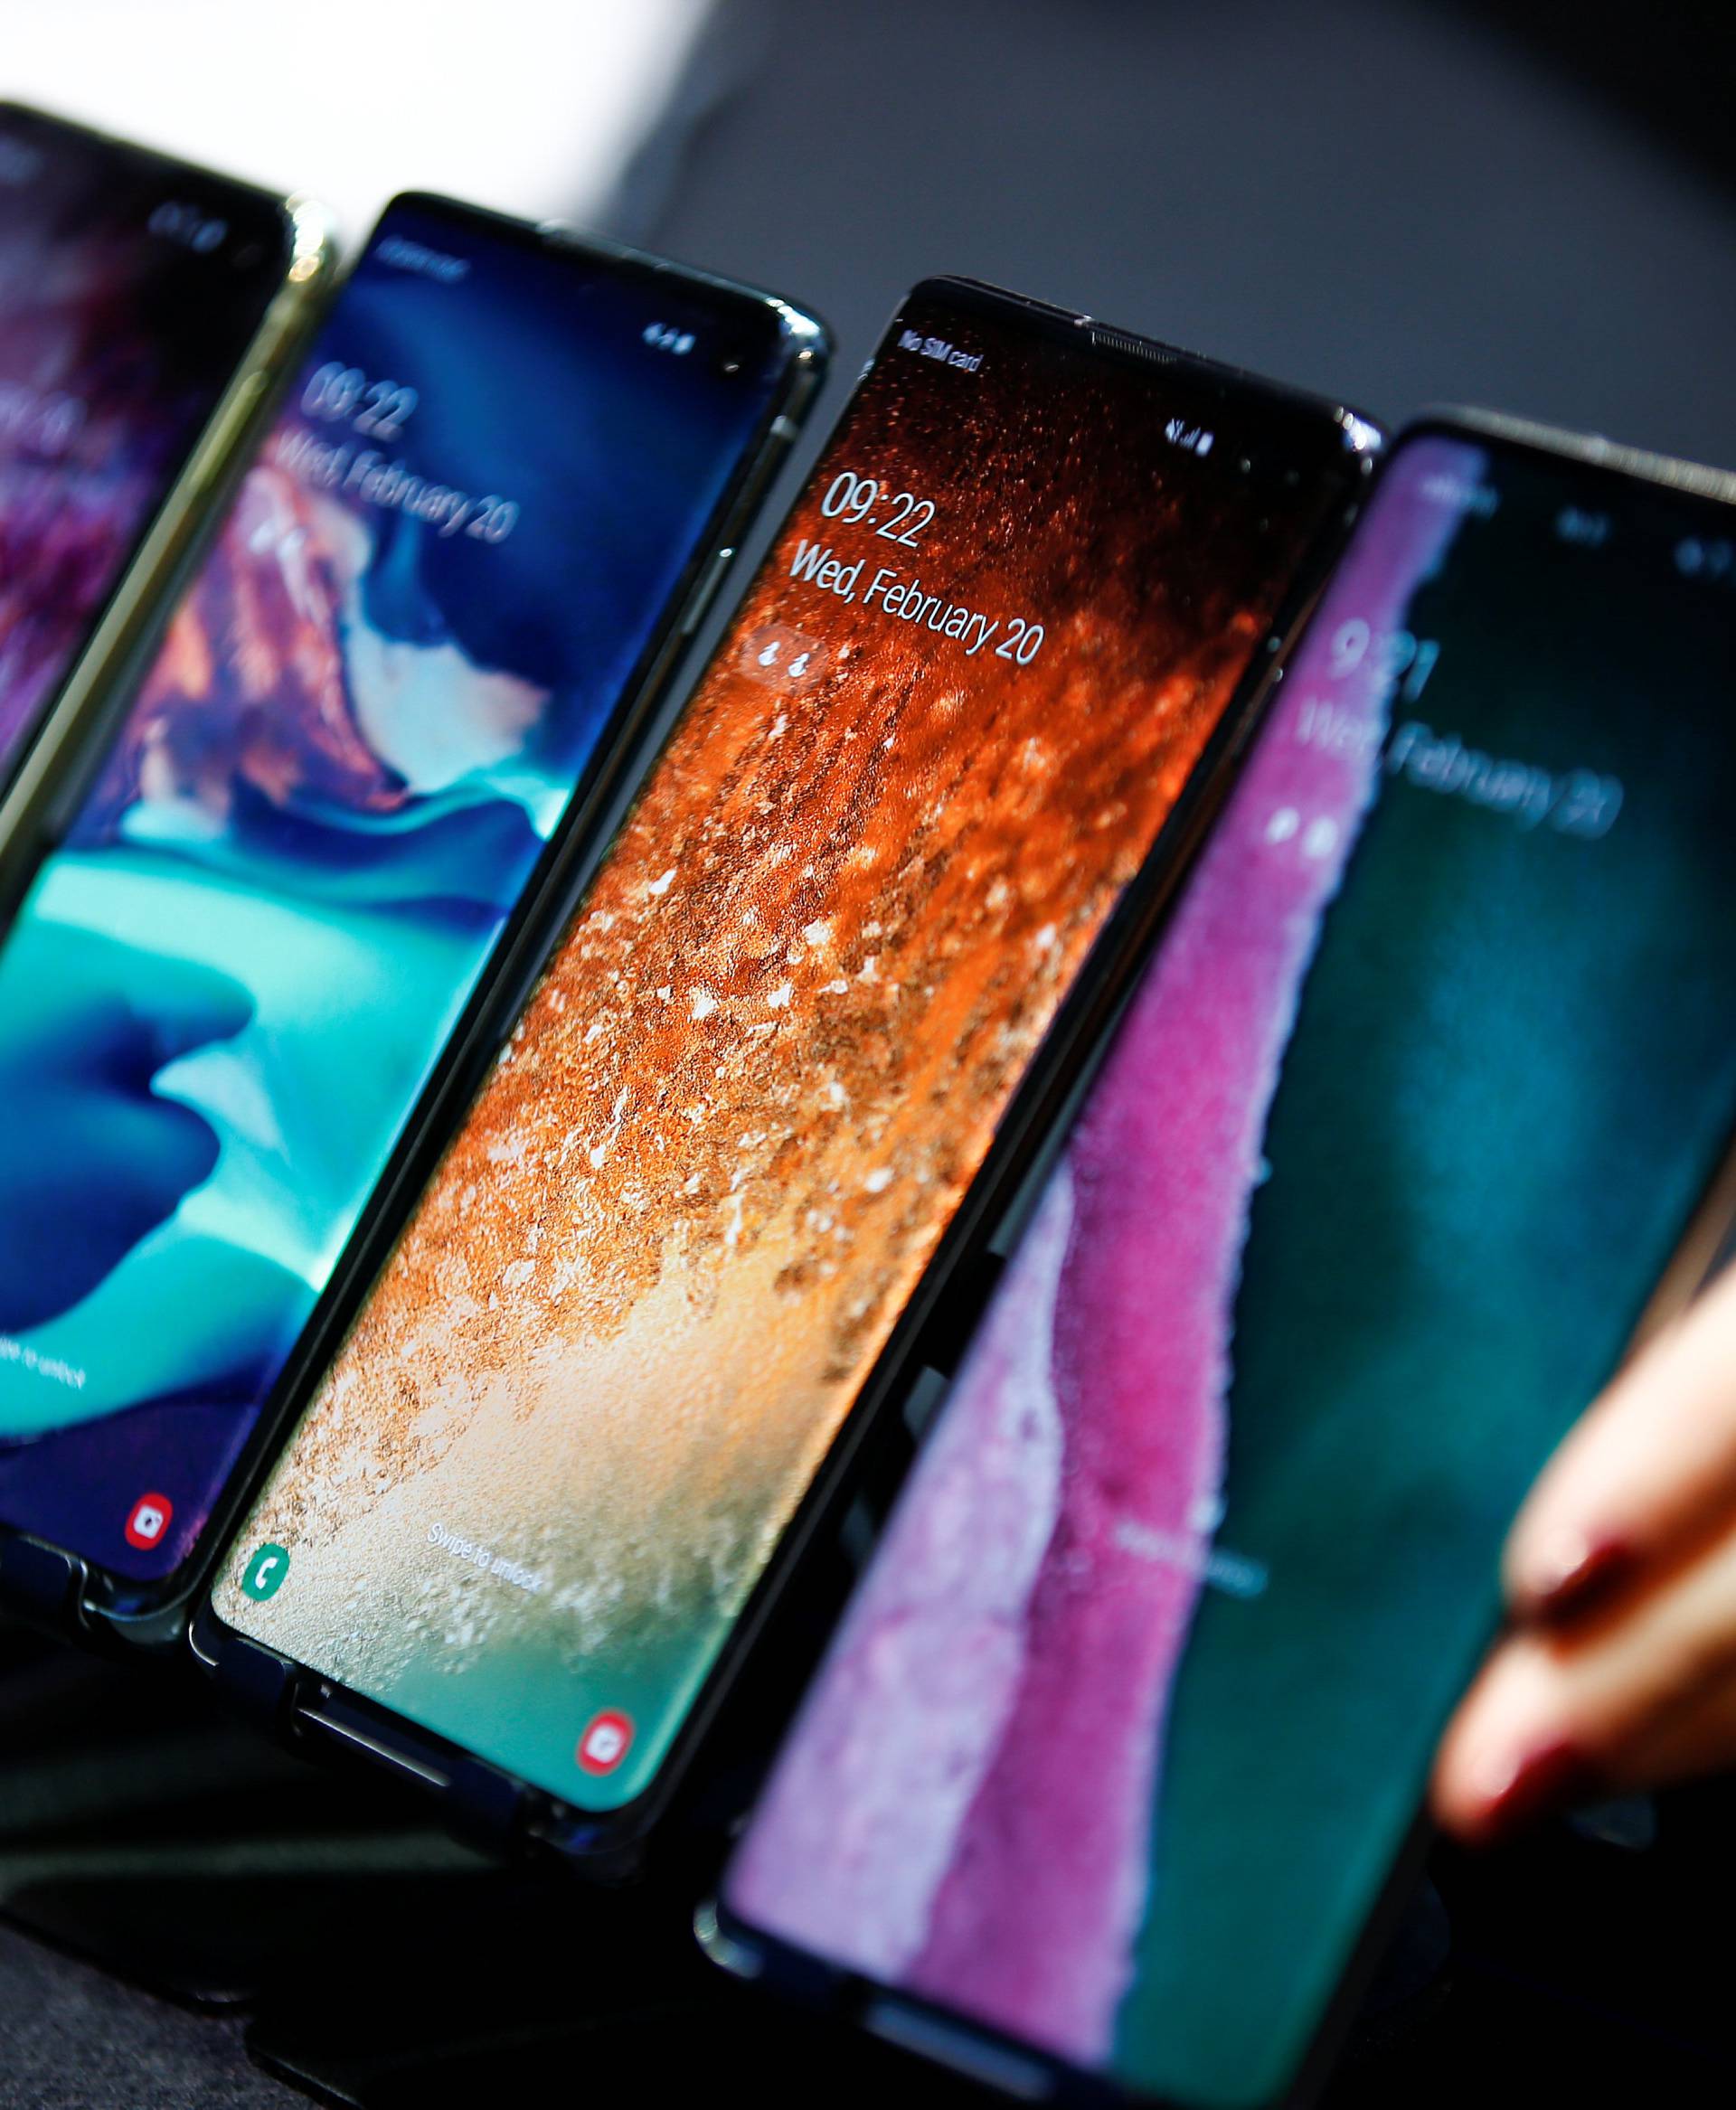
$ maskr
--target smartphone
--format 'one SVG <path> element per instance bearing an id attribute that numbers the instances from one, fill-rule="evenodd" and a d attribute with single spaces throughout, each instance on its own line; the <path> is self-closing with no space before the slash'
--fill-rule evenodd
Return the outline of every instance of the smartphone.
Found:
<path id="1" fill-rule="evenodd" d="M 1496 1625 L 1500 1543 L 1532 1476 L 1619 1361 L 1640 1321 L 1677 1303 L 1716 1246 L 1736 1096 L 1736 480 L 1498 420 L 1441 417 L 1401 435 L 1071 1124 L 1005 1246 L 1011 1252 L 704 1926 L 724 1961 L 836 2003 L 873 2030 L 1028 2094 L 1110 2086 L 1193 2110 L 1256 2110 L 1308 2094 L 1413 1832 L 1437 1739 Z"/>
<path id="2" fill-rule="evenodd" d="M 638 728 L 821 378 L 827 340 L 817 322 L 782 301 L 680 266 L 420 194 L 390 204 L 327 316 L 127 713 L 92 767 L 0 950 L 0 1597 L 80 1628 L 153 1644 L 172 1637 L 316 1336 L 313 1316 L 448 1106 L 460 1109 L 524 994 L 533 958 L 633 760 Z"/>
<path id="3" fill-rule="evenodd" d="M 262 395 L 295 353 L 331 258 L 322 211 L 17 105 L 0 103 L 0 846 L 15 838 L 55 755 L 74 743 L 122 673 L 207 515 Z"/>
<path id="4" fill-rule="evenodd" d="M 443 1790 L 462 1822 L 540 1842 L 599 1872 L 640 1852 L 730 1676 L 875 1407 L 879 1378 L 964 1233 L 973 1181 L 1011 1141 L 1026 1071 L 1060 1064 L 1070 993 L 1093 1002 L 1104 977 L 1087 966 L 1231 727 L 1295 598 L 1312 589 L 1363 481 L 1375 435 L 1347 412 L 974 283 L 931 280 L 904 302 L 477 1100 L 228 1555 L 195 1645 L 311 1742 L 344 1739 Z"/>

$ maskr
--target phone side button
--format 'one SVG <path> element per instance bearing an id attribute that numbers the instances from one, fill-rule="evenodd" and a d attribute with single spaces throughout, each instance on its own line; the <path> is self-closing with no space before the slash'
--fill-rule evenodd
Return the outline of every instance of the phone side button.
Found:
<path id="1" fill-rule="evenodd" d="M 735 554 L 733 546 L 724 546 L 715 551 L 707 568 L 690 597 L 687 609 L 681 623 L 679 634 L 684 638 L 692 636 L 700 625 Z"/>

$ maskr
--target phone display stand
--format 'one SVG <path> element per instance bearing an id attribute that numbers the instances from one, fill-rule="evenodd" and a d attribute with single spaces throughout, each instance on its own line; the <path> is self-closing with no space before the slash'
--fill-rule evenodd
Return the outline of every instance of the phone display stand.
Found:
<path id="1" fill-rule="evenodd" d="M 297 1762 L 226 1715 L 189 1665 L 137 1667 L 74 1653 L 14 1627 L 0 1627 L 0 1913 L 15 1926 L 140 1987 L 186 2005 L 212 2009 L 245 2008 L 323 1937 L 333 1917 L 407 1875 L 452 1877 L 487 1866 L 434 1831 L 412 1799 L 371 1783 L 339 1779 Z"/>
<path id="2" fill-rule="evenodd" d="M 0 1629 L 0 1912 L 39 1938 L 186 2006 L 247 2015 L 246 2044 L 259 2065 L 321 2099 L 369 2110 L 551 2098 L 581 2075 L 666 2093 L 750 2081 L 769 2102 L 898 2098 L 913 2110 L 968 2110 L 986 2095 L 882 2044 L 735 1983 L 704 1963 L 688 1929 L 738 1808 L 827 1625 L 871 1531 L 860 1518 L 840 1531 L 840 1552 L 815 1560 L 778 1650 L 761 1653 L 722 1729 L 703 1792 L 684 1811 L 678 1846 L 637 1886 L 601 1890 L 539 1869 L 503 1869 L 448 1842 L 410 1794 L 298 1762 L 226 1716 L 194 1672 L 112 1663 Z M 1704 1867 L 1728 1861 L 1736 1806 L 1711 1793 L 1672 1801 L 1650 1845 L 1641 1827 L 1602 1823 L 1589 1833 L 1558 1826 L 1511 1854 L 1483 1860 L 1441 1852 L 1394 1933 L 1323 2100 L 1336 2110 L 1458 2100 L 1517 2058 L 1556 2088 L 1570 2073 L 1583 2102 L 1607 2101 L 1612 2075 L 1691 2096 L 1728 2077 L 1716 1955 L 1694 1941 L 1693 1903 Z"/>
<path id="3" fill-rule="evenodd" d="M 847 1578 L 839 1560 L 820 1563 L 804 1602 L 800 1641 L 757 1665 L 724 1724 L 708 1788 L 684 1811 L 674 1844 L 637 1883 L 606 1890 L 541 1868 L 502 1868 L 452 1844 L 428 1824 L 420 1802 L 365 1777 L 305 1766 L 226 1718 L 194 1674 L 137 1671 L 0 1630 L 0 1913 L 36 1937 L 185 2006 L 246 2015 L 246 2046 L 259 2066 L 320 2099 L 364 2110 L 471 2110 L 477 2100 L 542 2102 L 584 2081 L 661 2095 L 748 2085 L 769 2104 L 897 2100 L 909 2110 L 977 2110 L 988 2095 L 885 2045 L 725 1978 L 699 1955 L 690 1922 L 764 1748 L 744 1725 L 778 1719 Z M 1736 1794 L 1722 1785 L 1666 1798 L 1651 1824 L 1645 1805 L 1551 1827 L 1503 1854 L 1473 1857 L 1441 1846 L 1393 1933 L 1320 2101 L 1333 2110 L 1462 2104 L 1498 2072 L 1511 2087 L 1591 2105 L 1728 2096 L 1736 2078 L 1720 1947 L 1701 1938 L 1706 1875 L 1736 1851 Z"/>
<path id="4" fill-rule="evenodd" d="M 909 2110 L 985 2110 L 995 2097 L 892 2049 L 729 1981 L 703 1962 L 687 1934 L 687 1895 L 673 1882 L 610 1895 L 527 1872 L 495 1870 L 382 1883 L 302 1949 L 302 1962 L 261 1995 L 248 2032 L 249 2049 L 264 2068 L 326 2100 L 367 2110 L 459 2110 L 478 2100 L 547 2101 L 579 2080 L 664 2096 L 749 2085 L 769 2105 L 898 2101 Z M 1704 1870 L 1704 1832 L 1684 1825 L 1677 1853 L 1659 1836 L 1665 1865 L 1555 1829 L 1511 1856 L 1465 1866 L 1448 1854 L 1406 1921 L 1320 2099 L 1327 2110 L 1464 2104 L 1500 2071 L 1546 2100 L 1570 2095 L 1586 2105 L 1709 2098 L 1730 2090 L 1731 2054 L 1716 2041 L 1723 2002 L 1712 1955 L 1697 1957 L 1680 1879 Z"/>
<path id="5" fill-rule="evenodd" d="M 485 2102 L 563 2101 L 580 2086 L 658 2102 L 751 2089 L 758 2100 L 795 2103 L 854 2096 L 881 2103 L 895 2097 L 913 2110 L 956 2110 L 990 2099 L 924 2069 L 898 2052 L 738 1985 L 704 1962 L 689 1933 L 684 1898 L 656 1889 L 615 1896 L 524 1876 L 453 1891 L 401 1918 L 399 1945 L 382 1953 L 378 1922 L 347 1930 L 317 1978 L 288 1984 L 264 2002 L 247 2031 L 248 2049 L 266 2069 L 327 2100 L 363 2110 L 442 2110 Z"/>

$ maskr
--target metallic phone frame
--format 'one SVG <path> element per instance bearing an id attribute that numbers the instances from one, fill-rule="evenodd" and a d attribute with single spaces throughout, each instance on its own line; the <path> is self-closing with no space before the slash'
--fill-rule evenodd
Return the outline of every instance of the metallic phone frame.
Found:
<path id="1" fill-rule="evenodd" d="M 5 106 L 92 143 L 275 204 L 283 220 L 284 254 L 280 279 L 221 395 L 143 531 L 81 645 L 10 766 L 0 773 L 0 933 L 5 929 L 41 862 L 52 848 L 88 777 L 87 759 L 99 754 L 163 631 L 241 466 L 313 325 L 335 262 L 331 217 L 323 205 L 300 193 L 277 198 L 266 189 L 25 105 Z"/>
<path id="2" fill-rule="evenodd" d="M 0 1609 L 93 1645 L 161 1652 L 180 1644 L 213 1568 L 385 1258 L 407 1212 L 505 1040 L 573 897 L 606 842 L 600 830 L 644 759 L 645 730 L 826 374 L 831 337 L 820 319 L 765 291 L 554 222 L 538 223 L 427 193 L 401 193 L 382 212 L 407 205 L 525 246 L 666 275 L 672 284 L 729 297 L 767 322 L 767 362 L 778 364 L 764 409 L 571 794 L 554 833 L 525 881 L 429 1081 L 407 1114 L 392 1154 L 184 1562 L 159 1582 L 138 1584 L 29 1533 L 0 1526 Z M 89 769 L 50 787 L 54 825 L 62 827 L 88 784 Z M 260 400 L 246 426 L 256 435 L 276 400 Z M 145 625 L 146 645 L 160 633 Z"/>
<path id="3" fill-rule="evenodd" d="M 309 1755 L 357 1757 L 389 1766 L 441 1796 L 452 1829 L 490 1848 L 546 1857 L 603 1881 L 637 1871 L 783 1593 L 851 1490 L 858 1465 L 901 1395 L 901 1384 L 984 1241 L 1069 1081 L 1077 1051 L 1090 1045 L 1121 997 L 1126 971 L 1207 821 L 1218 788 L 1275 681 L 1281 645 L 1324 586 L 1382 439 L 1375 424 L 1344 406 L 967 278 L 922 280 L 895 312 L 887 334 L 910 299 L 929 294 L 1090 350 L 1118 364 L 1166 367 L 1231 400 L 1295 410 L 1315 421 L 1322 476 L 1335 467 L 1342 487 L 1327 499 L 1267 636 L 1255 649 L 1219 723 L 1136 876 L 1107 918 L 997 1126 L 994 1142 L 746 1602 L 650 1785 L 616 1811 L 588 1812 L 236 1631 L 204 1600 L 189 1632 L 194 1653 L 250 1712 Z M 775 562 L 776 538 L 760 570 Z"/>
<path id="4" fill-rule="evenodd" d="M 1138 2095 L 1106 2074 L 1094 2074 L 996 2030 L 816 1956 L 737 1917 L 719 1892 L 706 1899 L 695 1915 L 695 1936 L 712 1962 L 740 1979 L 774 1983 L 778 1990 L 973 2080 L 1027 2099 L 1158 2110 L 1199 2110 L 1183 2100 Z M 1659 486 L 1669 493 L 1736 507 L 1736 476 L 1503 414 L 1453 407 L 1426 410 L 1397 434 L 1376 477 L 1395 466 L 1409 441 L 1436 434 L 1473 443 L 1479 439 Z M 1344 1973 L 1287 2088 L 1264 2110 L 1307 2110 L 1326 2084 L 1424 1865 L 1436 1829 L 1420 1809 L 1357 1936 Z M 1637 1321 L 1622 1364 L 1682 1311 L 1709 1278 L 1736 1219 L 1736 1133 L 1734 1129 L 1698 1201 L 1684 1221 L 1678 1245 Z M 1109 1051 L 1112 1025 L 1093 1049 L 1071 1108 L 1045 1140 L 1039 1175 L 1061 1154 L 1075 1109 Z M 1279 679 L 1307 638 L 1306 624 L 1294 632 L 1276 673 Z M 1161 918 L 1149 934 L 1148 960 L 1163 940 Z M 1262 715 L 1276 692 L 1276 682 L 1260 707 Z M 1031 1201 L 1034 1180 L 1017 1199 Z M 1137 966 L 1129 977 L 1128 997 L 1137 984 Z"/>

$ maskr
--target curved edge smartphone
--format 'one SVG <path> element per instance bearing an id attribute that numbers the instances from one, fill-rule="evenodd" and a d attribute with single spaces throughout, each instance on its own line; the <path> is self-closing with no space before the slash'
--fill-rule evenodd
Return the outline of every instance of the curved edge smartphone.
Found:
<path id="1" fill-rule="evenodd" d="M 424 1196 L 195 1620 L 193 1645 L 232 1695 L 304 1749 L 391 1766 L 440 1794 L 456 1828 L 612 1875 L 639 1860 L 777 1601 L 841 1496 L 920 1333 L 945 1303 L 1116 987 L 1237 747 L 1288 627 L 1318 589 L 1356 506 L 1381 436 L 1354 414 L 1080 316 L 958 279 L 931 279 L 906 298 L 672 734 L 492 1079 Z M 614 1353 L 602 1427 L 625 1432 L 606 1472 L 585 1479 L 583 1423 L 514 1421 L 509 1502 L 546 1488 L 535 1514 L 491 1510 L 462 1472 L 425 1488 L 403 1472 L 411 1598 L 371 1590 L 367 1542 L 341 1560 L 277 1520 L 336 1383 L 360 1442 L 397 1411 L 374 1395 L 429 1364 L 417 1347 L 373 1359 L 383 1301 L 408 1295 L 410 1333 L 451 1302 L 417 1288 L 429 1222 L 476 1189 L 476 1164 L 528 1163 L 512 1129 L 561 1132 L 559 1184 L 526 1193 L 528 1219 L 440 1234 L 456 1267 L 486 1272 L 514 1239 L 580 1266 L 595 1225 L 645 1219 L 639 1164 L 661 1196 L 646 1242 L 620 1263 L 671 1285 L 642 1360 Z M 345 1599 L 357 1634 L 438 1631 L 448 1587 L 509 1588 L 530 1613 L 502 1689 L 418 1664 L 415 1711 L 277 1639 L 284 1616 Z M 764 1270 L 804 1227 L 854 1240 L 853 1205 L 820 1206 L 848 1185 L 862 1206 L 872 1329 L 855 1332 L 831 1261 L 788 1258 L 773 1293 L 733 1288 L 732 1254 Z M 602 1602 L 665 1629 L 656 1663 L 628 1642 L 612 1671 L 561 1668 L 567 1608 Z M 473 1404 L 534 1380 L 579 1397 L 587 1362 L 507 1346 L 505 1386 L 466 1374 L 458 1342 L 435 1357 Z M 898 1166 L 954 1144 L 960 1163 L 889 1239 L 866 1214 L 898 1188 Z M 452 1295 L 516 1327 L 533 1261 Z M 841 1323 L 854 1362 L 790 1377 L 776 1365 Z M 700 1582 L 643 1576 L 633 1547 L 675 1566 L 715 1549 L 739 1489 L 746 1538 L 699 1556 Z M 802 1453 L 761 1476 L 789 1439 L 760 1440 L 787 1387 Z M 618 987 L 623 1018 L 646 1003 L 644 1043 L 611 1041 L 602 992 Z M 906 973 L 939 1022 L 905 1027 L 889 1014 Z M 804 1080 L 853 1120 L 829 1134 L 797 1109 Z M 856 881 L 894 852 L 913 893 Z M 929 885 L 945 871 L 975 874 L 975 904 Z M 809 997 L 844 1003 L 838 1026 L 810 1027 Z M 312 1512 L 348 1471 L 324 1455 Z M 567 1557 L 618 1564 L 590 1581 L 561 1571 Z M 514 1722 L 542 1750 L 530 1764 L 506 1747 Z M 675 1105 L 690 1089 L 717 1093 L 710 1117 Z M 601 1252 L 595 1282 L 609 1305 L 618 1259 Z M 800 1154 L 815 1137 L 838 1162 L 805 1169 Z M 675 1479 L 661 1525 L 639 1513 Z M 785 1017 L 790 1049 L 757 1055 Z M 964 828 L 968 862 L 934 835 Z M 712 1133 L 738 1155 L 713 1172 Z M 634 1191 L 605 1200 L 613 1165 Z M 878 762 L 908 743 L 919 763 Z"/>
<path id="2" fill-rule="evenodd" d="M 22 1139 L 24 1189 L 52 1193 L 52 1229 L 8 1272 L 14 1303 L 34 1295 L 48 1321 L 0 1338 L 0 1604 L 73 1635 L 160 1648 L 176 1641 L 213 1556 L 278 1441 L 286 1406 L 329 1353 L 327 1332 L 489 1060 L 639 755 L 642 732 L 822 382 L 831 347 L 823 324 L 776 296 L 624 246 L 417 193 L 393 200 L 343 283 L 114 739 L 54 801 L 49 843 L 0 957 L 34 1003 L 61 1001 L 41 964 L 76 942 L 142 1012 L 159 1061 L 188 1045 L 206 1074 L 148 1103 L 158 1131 L 128 1158 L 145 1229 L 93 1262 Z M 85 1419 L 19 1441 L 40 1395 L 18 1377 L 79 1382 Z M 151 1314 L 128 1367 L 115 1310 Z M 275 668 L 265 721 L 253 700 L 260 664 Z"/>
<path id="3" fill-rule="evenodd" d="M 1285 680 L 1078 1100 L 996 1240 L 1006 1267 L 962 1359 L 948 1369 L 909 1473 L 699 1934 L 717 1962 L 1012 2094 L 1238 2110 L 1305 2103 L 1318 2086 L 1415 1874 L 1428 1832 L 1418 1817 L 1436 1739 L 1499 1620 L 1498 1549 L 1525 1485 L 1633 1343 L 1676 1312 L 1703 1278 L 1736 1212 L 1736 861 L 1729 839 L 1736 478 L 1518 421 L 1464 411 L 1424 419 L 1397 438 L 1326 594 L 1286 656 Z"/>
<path id="4" fill-rule="evenodd" d="M 42 252 L 30 259 L 26 300 L 35 296 L 42 269 L 57 264 L 80 291 L 58 296 L 67 342 L 53 342 L 38 310 L 19 354 L 35 372 L 52 372 L 52 398 L 80 414 L 62 458 L 76 458 L 93 414 L 103 420 L 104 458 L 78 466 L 88 478 L 127 473 L 134 452 L 150 462 L 162 485 L 128 500 L 111 526 L 113 579 L 99 590 L 80 641 L 57 645 L 60 669 L 27 712 L 0 709 L 0 928 L 16 904 L 84 753 L 98 745 L 158 631 L 225 493 L 317 312 L 334 262 L 329 214 L 312 198 L 283 197 L 16 103 L 0 103 L 0 196 L 24 195 L 24 208 L 11 216 L 0 255 L 33 237 Z M 156 429 L 166 417 L 181 425 L 195 390 L 173 386 L 190 362 L 177 291 L 179 276 L 224 268 L 245 276 L 250 297 L 222 304 L 198 325 L 202 359 L 223 370 L 204 407 L 179 438 Z M 0 352 L 7 438 L 0 447 L 0 474 L 52 475 L 55 452 L 24 446 L 20 410 L 42 384 L 6 374 L 8 343 Z M 109 359 L 130 327 L 138 406 L 110 380 L 85 374 L 98 348 Z M 55 192 L 37 226 L 27 207 L 39 186 Z M 0 341 L 18 319 L 0 291 Z M 80 392 L 87 381 L 106 395 L 93 410 Z M 146 242 L 162 255 L 155 265 L 136 253 Z M 88 518 L 102 511 L 85 493 L 80 505 Z M 82 324 L 74 312 L 80 298 L 91 312 Z"/>

